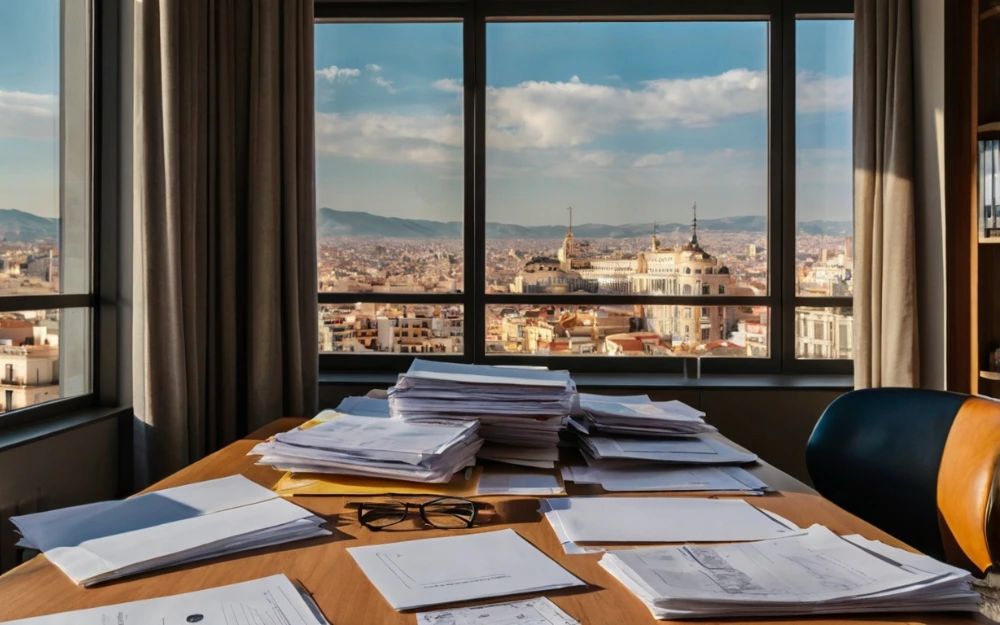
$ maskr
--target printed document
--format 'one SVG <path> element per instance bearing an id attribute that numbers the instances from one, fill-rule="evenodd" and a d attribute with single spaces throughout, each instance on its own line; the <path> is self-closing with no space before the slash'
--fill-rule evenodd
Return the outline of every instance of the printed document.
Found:
<path id="1" fill-rule="evenodd" d="M 146 625 L 174 624 L 227 625 L 329 625 L 310 598 L 297 588 L 282 574 L 262 579 L 179 595 L 13 621 L 5 625 L 107 625 L 111 624 Z"/>
<path id="2" fill-rule="evenodd" d="M 571 617 L 545 597 L 522 601 L 436 611 L 417 614 L 417 625 L 579 625 L 578 621 Z"/>
<path id="3" fill-rule="evenodd" d="M 571 574 L 511 529 L 375 545 L 347 549 L 358 565 L 391 606 L 399 611 L 440 604 L 525 593 L 540 593 L 549 590 L 584 585 L 582 581 Z"/>
<path id="4" fill-rule="evenodd" d="M 736 542 L 774 538 L 801 533 L 801 529 L 786 520 L 758 509 L 743 500 L 670 497 L 569 497 L 543 500 L 542 511 L 562 541 L 608 543 Z"/>

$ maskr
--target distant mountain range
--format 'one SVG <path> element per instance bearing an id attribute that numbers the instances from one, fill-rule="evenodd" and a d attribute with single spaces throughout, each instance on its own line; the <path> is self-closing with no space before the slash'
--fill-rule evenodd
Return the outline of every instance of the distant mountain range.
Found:
<path id="1" fill-rule="evenodd" d="M 16 209 L 0 209 L 0 239 L 12 242 L 29 242 L 41 239 L 59 237 L 59 219 L 42 217 Z"/>
<path id="2" fill-rule="evenodd" d="M 454 221 L 446 222 L 378 216 L 366 212 L 337 210 L 322 207 L 318 212 L 317 230 L 320 238 L 344 236 L 363 237 L 424 238 L 463 238 L 462 222 Z M 486 222 L 486 237 L 493 238 L 554 239 L 563 237 L 566 232 L 566 225 L 528 226 Z M 584 238 L 629 238 L 650 236 L 654 225 L 650 222 L 612 225 L 590 223 L 574 225 L 574 235 Z M 768 219 L 763 216 L 736 216 L 717 219 L 699 219 L 698 224 L 699 230 L 713 232 L 766 232 Z M 849 221 L 810 221 L 799 223 L 799 234 L 845 236 L 852 234 L 853 223 Z M 657 224 L 658 232 L 666 234 L 677 231 L 687 233 L 690 229 L 690 223 Z"/>

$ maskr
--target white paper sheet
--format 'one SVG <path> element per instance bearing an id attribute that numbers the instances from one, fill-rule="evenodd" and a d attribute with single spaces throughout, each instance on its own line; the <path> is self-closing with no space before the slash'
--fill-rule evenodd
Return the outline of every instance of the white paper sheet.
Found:
<path id="1" fill-rule="evenodd" d="M 253 625 L 270 624 L 293 625 L 329 625 L 316 608 L 283 574 L 257 580 L 179 595 L 13 621 L 6 625 L 104 625 L 117 624 L 140 625 L 187 625 L 191 623 L 203 625 Z"/>
<path id="2" fill-rule="evenodd" d="M 614 438 L 598 436 L 592 436 L 582 439 L 588 451 L 600 459 L 624 459 L 693 464 L 739 464 L 752 462 L 757 459 L 757 455 L 742 452 L 708 436 L 700 436 L 687 439 L 656 439 Z"/>
<path id="3" fill-rule="evenodd" d="M 728 542 L 758 540 L 793 535 L 803 531 L 795 525 L 765 513 L 743 500 L 670 497 L 661 498 L 647 497 L 570 497 L 544 500 L 543 512 L 557 534 L 572 542 L 617 543 Z"/>
<path id="4" fill-rule="evenodd" d="M 417 614 L 417 625 L 579 625 L 579 621 L 570 616 L 545 597 L 522 601 L 437 611 Z"/>
<path id="5" fill-rule="evenodd" d="M 600 484 L 604 490 L 611 492 L 677 491 L 704 491 L 760 493 L 769 489 L 767 485 L 740 467 L 688 466 L 658 466 L 643 465 L 629 468 L 611 468 L 567 466 L 562 468 L 563 479 L 580 484 Z"/>
<path id="6" fill-rule="evenodd" d="M 86 585 L 139 572 L 227 553 L 309 537 L 330 534 L 318 526 L 324 522 L 307 510 L 280 497 L 240 475 L 163 490 L 108 504 L 84 506 L 81 515 L 71 515 L 72 509 L 15 517 L 11 519 L 30 545 L 43 551 L 49 560 L 76 582 Z"/>
<path id="7" fill-rule="evenodd" d="M 491 471 L 487 471 L 482 476 L 478 485 L 477 494 L 482 495 L 547 495 L 562 494 L 566 491 L 553 474 L 506 473 Z"/>
<path id="8" fill-rule="evenodd" d="M 478 533 L 366 546 L 347 549 L 362 570 L 393 608 L 400 610 L 514 594 L 540 592 L 585 584 L 510 529 Z"/>

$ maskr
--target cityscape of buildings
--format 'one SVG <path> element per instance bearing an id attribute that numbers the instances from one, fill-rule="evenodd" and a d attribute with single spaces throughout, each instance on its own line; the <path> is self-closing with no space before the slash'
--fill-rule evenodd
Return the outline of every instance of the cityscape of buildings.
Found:
<path id="1" fill-rule="evenodd" d="M 58 311 L 0 312 L 0 413 L 60 398 L 59 371 L 59 332 Z M 54 238 L 26 242 L 0 240 L 0 295 L 39 295 L 59 292 L 59 250 Z"/>
<path id="2" fill-rule="evenodd" d="M 689 231 L 653 232 L 645 238 L 578 240 L 569 223 L 564 239 L 487 239 L 487 293 L 525 293 L 525 304 L 486 307 L 486 349 L 487 354 L 764 357 L 769 354 L 769 309 L 764 306 L 711 306 L 711 296 L 764 296 L 768 291 L 766 234 L 762 232 L 698 232 L 696 208 Z M 458 239 L 415 239 L 368 237 L 340 237 L 320 242 L 319 290 L 356 293 L 460 293 L 462 284 L 462 241 Z M 397 305 L 361 303 L 320 307 L 320 351 L 326 352 L 461 354 L 463 317 L 460 305 Z M 799 296 L 851 296 L 853 281 L 853 242 L 850 236 L 799 235 L 796 253 L 796 289 Z M 796 310 L 796 357 L 828 359 L 851 358 L 852 309 L 805 307 Z M 562 306 L 529 304 L 532 294 L 580 294 L 706 296 L 705 305 Z"/>

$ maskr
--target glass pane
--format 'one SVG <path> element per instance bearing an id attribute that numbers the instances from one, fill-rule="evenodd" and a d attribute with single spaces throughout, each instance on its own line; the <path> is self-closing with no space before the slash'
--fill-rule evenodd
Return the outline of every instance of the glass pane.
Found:
<path id="1" fill-rule="evenodd" d="M 572 306 L 519 304 L 486 306 L 487 335 L 486 354 L 492 355 L 513 353 L 552 356 L 702 356 L 735 358 L 768 356 L 768 309 L 764 307 L 701 307 L 664 305 L 632 306 Z"/>
<path id="2" fill-rule="evenodd" d="M 0 312 L 0 412 L 7 412 L 57 399 L 89 393 L 91 389 L 90 352 L 90 309 L 64 309 L 56 310 Z"/>
<path id="3" fill-rule="evenodd" d="M 487 23 L 486 168 L 486 275 L 488 292 L 708 295 L 751 295 L 767 293 L 768 125 L 767 23 L 761 22 L 674 22 L 554 23 Z"/>
<path id="4" fill-rule="evenodd" d="M 13 59 L 17 62 L 0 62 L 0 295 L 16 295 L 90 292 L 90 105 L 89 2 L 85 0 L 0 0 L 0 59 Z"/>
<path id="5" fill-rule="evenodd" d="M 450 293 L 463 291 L 464 141 L 462 95 L 462 23 L 368 23 L 323 24 L 315 26 L 316 175 L 319 291 L 361 293 Z"/>
<path id="6" fill-rule="evenodd" d="M 796 294 L 802 296 L 851 296 L 853 292 L 853 179 L 852 154 L 853 28 L 852 20 L 802 20 L 797 22 L 796 43 L 796 208 Z"/>
<path id="7" fill-rule="evenodd" d="M 430 304 L 387 304 L 357 303 L 337 305 L 321 305 L 319 309 L 319 352 L 327 353 L 389 354 L 393 353 L 430 355 L 454 355 L 464 353 L 463 306 L 455 304 L 442 305 Z"/>
<path id="8" fill-rule="evenodd" d="M 848 307 L 831 308 L 809 307 L 796 308 L 795 323 L 796 359 L 852 359 L 853 325 L 853 309 Z"/>

